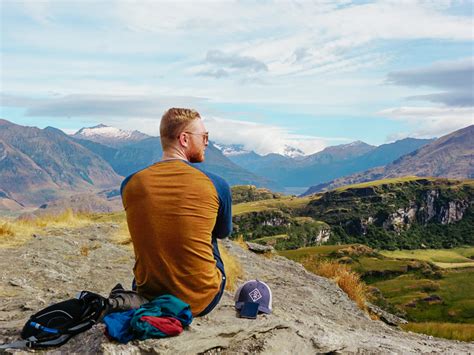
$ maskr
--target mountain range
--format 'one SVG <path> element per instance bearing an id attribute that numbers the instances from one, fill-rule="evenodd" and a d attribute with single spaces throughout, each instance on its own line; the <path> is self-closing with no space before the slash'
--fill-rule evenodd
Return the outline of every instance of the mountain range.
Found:
<path id="1" fill-rule="evenodd" d="M 389 163 L 405 154 L 409 153 L 432 141 L 428 139 L 421 139 L 407 138 L 388 144 L 384 144 L 378 147 L 359 141 L 346 144 L 328 147 L 321 151 L 311 155 L 294 159 L 276 154 L 269 154 L 264 157 L 252 152 L 228 156 L 231 160 L 248 170 L 272 180 L 278 184 L 287 187 L 304 187 L 329 181 L 339 177 L 362 171 Z"/>
<path id="2" fill-rule="evenodd" d="M 323 184 L 312 186 L 306 191 L 304 195 L 310 194 L 321 191 L 327 191 L 341 186 L 388 178 L 407 176 L 411 175 L 418 176 L 446 177 L 460 179 L 474 179 L 474 124 L 446 135 L 394 160 L 389 164 L 347 176 L 338 178 Z"/>
<path id="3" fill-rule="evenodd" d="M 59 198 L 65 198 L 74 193 L 96 193 L 117 190 L 123 178 L 161 159 L 162 151 L 159 137 L 152 137 L 137 131 L 130 132 L 102 125 L 82 129 L 70 136 L 58 129 L 50 127 L 43 129 L 21 126 L 2 119 L 0 123 L 0 209 L 10 210 L 47 203 Z M 232 185 L 252 185 L 269 188 L 275 191 L 286 191 L 295 186 L 302 192 L 309 186 L 313 186 L 307 194 L 351 182 L 366 181 L 382 177 L 409 175 L 423 175 L 462 178 L 474 177 L 472 157 L 474 125 L 435 140 L 407 138 L 388 144 L 373 146 L 360 141 L 328 147 L 320 152 L 306 156 L 295 148 L 288 147 L 287 156 L 273 153 L 264 156 L 244 149 L 243 145 L 227 145 L 210 142 L 206 152 L 206 162 L 197 165 L 207 170 L 222 176 Z"/>

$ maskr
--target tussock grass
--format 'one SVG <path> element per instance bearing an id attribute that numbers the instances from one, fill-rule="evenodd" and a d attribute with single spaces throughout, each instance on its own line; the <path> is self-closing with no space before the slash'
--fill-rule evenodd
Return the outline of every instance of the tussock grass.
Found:
<path id="1" fill-rule="evenodd" d="M 239 261 L 235 257 L 230 254 L 226 248 L 221 245 L 219 247 L 220 254 L 224 265 L 227 281 L 225 289 L 231 292 L 235 291 L 238 279 L 243 277 L 243 270 L 241 265 Z"/>
<path id="2" fill-rule="evenodd" d="M 241 247 L 246 250 L 248 250 L 248 247 L 244 239 L 242 234 L 239 234 L 238 237 L 233 240 L 233 241 Z"/>
<path id="3" fill-rule="evenodd" d="M 41 233 L 46 227 L 51 228 L 80 228 L 92 223 L 91 215 L 85 214 L 77 214 L 69 209 L 60 214 L 52 215 L 44 215 L 36 217 L 12 220 L 0 220 L 0 247 L 7 248 L 20 246 L 29 240 L 34 233 Z"/>
<path id="4" fill-rule="evenodd" d="M 365 284 L 361 280 L 359 274 L 351 270 L 349 266 L 342 264 L 340 264 L 336 261 L 321 260 L 310 256 L 302 260 L 302 263 L 308 271 L 310 271 L 318 275 L 334 280 L 338 285 L 358 306 L 361 310 L 366 310 L 367 288 Z"/>
<path id="5" fill-rule="evenodd" d="M 119 227 L 112 237 L 114 243 L 125 246 L 131 248 L 132 246 L 132 241 L 126 221 L 122 221 L 124 222 L 120 223 Z"/>
<path id="6" fill-rule="evenodd" d="M 14 235 L 14 230 L 12 227 L 11 223 L 7 222 L 2 222 L 0 225 L 0 237 L 10 237 Z"/>
<path id="7" fill-rule="evenodd" d="M 455 340 L 466 341 L 474 341 L 474 324 L 447 323 L 431 322 L 424 322 L 422 323 L 409 323 L 401 326 L 404 330 L 419 333 L 431 335 L 437 337 Z"/>

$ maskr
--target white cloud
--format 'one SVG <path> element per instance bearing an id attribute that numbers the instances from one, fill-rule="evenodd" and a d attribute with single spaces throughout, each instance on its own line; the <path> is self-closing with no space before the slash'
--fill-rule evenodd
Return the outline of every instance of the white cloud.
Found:
<path id="1" fill-rule="evenodd" d="M 270 125 L 247 121 L 225 119 L 213 116 L 205 116 L 204 121 L 206 127 L 210 132 L 210 139 L 218 143 L 229 144 L 243 144 L 246 150 L 252 150 L 262 155 L 273 153 L 283 153 L 286 145 L 300 149 L 306 154 L 312 154 L 322 150 L 329 145 L 328 141 L 335 141 L 348 142 L 348 139 L 339 137 L 333 138 L 308 136 L 292 134 L 290 130 L 286 128 L 274 125 Z"/>
<path id="2" fill-rule="evenodd" d="M 470 107 L 399 107 L 397 108 L 387 108 L 377 113 L 382 116 L 401 121 L 406 122 L 411 128 L 410 132 L 401 133 L 388 137 L 389 140 L 403 138 L 407 136 L 421 138 L 427 138 L 438 137 L 467 126 L 474 124 L 474 108 Z"/>

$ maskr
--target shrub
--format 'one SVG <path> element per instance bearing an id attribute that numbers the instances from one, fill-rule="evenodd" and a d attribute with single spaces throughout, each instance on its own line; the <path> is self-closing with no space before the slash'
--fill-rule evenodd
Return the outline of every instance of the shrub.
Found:
<path id="1" fill-rule="evenodd" d="M 14 236 L 14 230 L 12 224 L 8 222 L 4 222 L 0 224 L 0 236 L 5 236 L 7 237 Z"/>

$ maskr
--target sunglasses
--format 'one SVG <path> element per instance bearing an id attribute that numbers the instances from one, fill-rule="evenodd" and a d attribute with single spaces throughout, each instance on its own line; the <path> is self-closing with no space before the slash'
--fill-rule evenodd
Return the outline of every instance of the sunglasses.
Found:
<path id="1" fill-rule="evenodd" d="M 209 141 L 209 132 L 199 133 L 197 133 L 185 131 L 184 133 L 185 133 L 193 135 L 198 135 L 203 136 L 203 140 L 205 144 L 206 143 Z"/>

